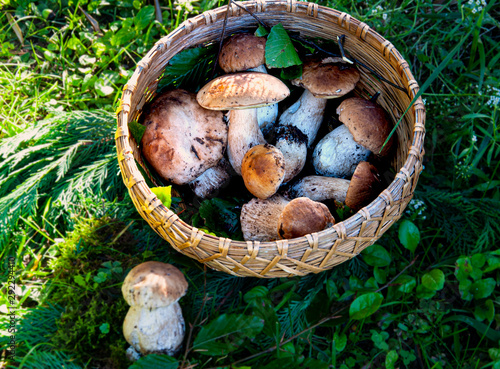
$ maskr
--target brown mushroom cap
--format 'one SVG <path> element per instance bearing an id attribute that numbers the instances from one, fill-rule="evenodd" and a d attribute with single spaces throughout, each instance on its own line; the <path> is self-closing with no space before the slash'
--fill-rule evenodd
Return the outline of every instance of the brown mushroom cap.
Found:
<path id="1" fill-rule="evenodd" d="M 155 261 L 149 261 L 140 264 L 135 267 L 129 272 L 124 281 L 122 287 L 123 297 L 130 306 L 139 306 L 147 308 L 156 308 L 172 304 L 181 298 L 187 292 L 188 284 L 182 272 L 173 265 Z"/>
<path id="2" fill-rule="evenodd" d="M 277 194 L 267 199 L 262 199 L 254 198 L 242 206 L 240 218 L 241 228 L 245 241 L 258 241 L 262 242 L 271 241 L 278 239 L 277 226 L 279 217 L 284 208 L 289 202 L 282 196 Z"/>
<path id="3" fill-rule="evenodd" d="M 290 93 L 289 89 L 284 83 L 277 78 L 268 74 L 256 72 L 243 72 L 220 76 L 209 82 L 199 91 L 196 97 L 198 103 L 206 109 L 217 110 L 229 110 L 253 108 L 274 104 L 286 98 Z"/>
<path id="4" fill-rule="evenodd" d="M 301 77 L 297 79 L 291 80 L 292 84 L 305 88 L 318 98 L 336 98 L 344 95 L 353 90 L 360 78 L 360 74 L 356 67 L 350 64 L 338 62 L 332 58 L 328 58 L 320 61 L 314 59 L 304 63 Z"/>
<path id="5" fill-rule="evenodd" d="M 384 143 L 392 129 L 392 125 L 388 115 L 384 109 L 378 104 L 360 97 L 353 97 L 345 100 L 338 106 L 337 113 L 339 116 L 339 120 L 347 126 L 355 141 L 372 152 L 376 155 L 384 156 L 388 154 L 394 140 L 393 136 L 381 153 L 380 151 Z"/>
<path id="6" fill-rule="evenodd" d="M 258 37 L 252 34 L 244 33 L 240 33 L 232 36 L 224 42 L 218 61 L 221 68 L 227 73 L 242 71 L 257 67 L 265 63 L 265 50 L 266 38 L 262 37 Z"/>
<path id="7" fill-rule="evenodd" d="M 285 174 L 285 159 L 280 150 L 269 144 L 253 146 L 245 155 L 242 162 L 241 172 L 246 188 L 255 196 L 262 199 L 268 198 L 274 195 L 283 181 Z"/>
<path id="8" fill-rule="evenodd" d="M 147 160 L 163 178 L 176 184 L 186 184 L 198 177 L 206 170 L 216 165 L 223 156 L 227 143 L 227 126 L 224 122 L 222 112 L 208 110 L 203 108 L 196 102 L 195 95 L 183 90 L 173 90 L 160 95 L 153 103 L 145 119 L 146 129 L 141 141 L 142 153 Z"/>
<path id="9" fill-rule="evenodd" d="M 327 206 L 319 202 L 313 201 L 305 197 L 300 197 L 291 201 L 283 210 L 279 218 L 278 225 L 278 233 L 280 238 L 285 239 L 289 239 L 303 236 L 307 234 L 318 232 L 335 223 L 335 221 Z"/>
<path id="10" fill-rule="evenodd" d="M 359 163 L 351 179 L 346 195 L 345 204 L 355 211 L 359 210 L 364 206 L 372 201 L 378 194 L 381 190 L 382 186 L 378 171 L 375 166 L 365 161 Z"/>

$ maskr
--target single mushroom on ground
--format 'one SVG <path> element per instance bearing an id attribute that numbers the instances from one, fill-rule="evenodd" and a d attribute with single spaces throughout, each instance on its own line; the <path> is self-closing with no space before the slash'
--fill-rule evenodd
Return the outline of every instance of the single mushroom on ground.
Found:
<path id="1" fill-rule="evenodd" d="M 172 355 L 179 351 L 184 338 L 185 326 L 178 300 L 187 292 L 188 284 L 182 272 L 172 265 L 154 261 L 150 261 L 138 265 L 132 269 L 126 277 L 122 286 L 123 297 L 130 306 L 123 325 L 123 333 L 126 340 L 135 350 L 143 355 L 152 353 Z"/>
<path id="2" fill-rule="evenodd" d="M 298 198 L 291 201 L 287 200 L 282 195 L 277 194 L 267 199 L 252 199 L 242 207 L 240 219 L 243 236 L 246 241 L 271 241 L 283 238 L 294 238 L 303 236 L 310 233 L 318 232 L 334 224 L 335 220 L 329 211 L 327 206 L 321 203 L 313 201 L 307 198 Z"/>
<path id="3" fill-rule="evenodd" d="M 267 73 L 265 66 L 265 51 L 266 37 L 258 37 L 249 33 L 239 33 L 231 36 L 225 41 L 221 49 L 218 61 L 221 68 L 227 73 L 249 71 Z M 257 108 L 257 119 L 259 127 L 265 136 L 269 132 L 277 118 L 278 112 L 278 103 Z"/>
<path id="4" fill-rule="evenodd" d="M 168 91 L 157 97 L 151 105 L 144 119 L 146 129 L 141 141 L 142 154 L 158 173 L 163 178 L 175 184 L 186 184 L 195 180 L 208 169 L 216 166 L 223 157 L 227 144 L 227 126 L 224 121 L 222 112 L 208 110 L 203 108 L 196 102 L 195 95 L 187 91 L 179 89 Z"/>
<path id="5" fill-rule="evenodd" d="M 306 197 L 314 201 L 335 200 L 345 204 L 355 212 L 372 201 L 382 189 L 382 185 L 378 171 L 375 166 L 365 161 L 361 161 L 357 166 L 351 179 L 350 180 L 338 178 L 322 176 L 308 176 L 304 177 L 292 185 L 287 192 L 287 196 L 291 198 Z"/>
<path id="6" fill-rule="evenodd" d="M 351 176 L 359 162 L 367 159 L 371 152 L 377 155 L 384 156 L 388 154 L 394 141 L 392 137 L 384 148 L 384 144 L 391 131 L 392 127 L 388 116 L 384 109 L 374 102 L 358 97 L 353 97 L 343 101 L 337 109 L 339 119 L 343 124 L 323 137 L 314 149 L 313 156 L 313 165 L 318 174 L 342 178 Z"/>
<path id="7" fill-rule="evenodd" d="M 284 157 L 280 150 L 269 144 L 255 146 L 248 150 L 243 159 L 241 171 L 245 186 L 254 196 L 263 199 L 268 198 L 275 194 L 282 182 L 285 174 Z"/>
<path id="8" fill-rule="evenodd" d="M 237 174 L 241 175 L 241 163 L 246 152 L 252 147 L 266 142 L 258 125 L 256 107 L 268 105 L 281 101 L 289 95 L 289 90 L 284 83 L 272 75 L 254 72 L 242 72 L 221 76 L 207 83 L 197 94 L 197 99 L 200 105 L 207 109 L 216 110 L 229 110 L 228 147 L 228 157 L 231 164 Z"/>

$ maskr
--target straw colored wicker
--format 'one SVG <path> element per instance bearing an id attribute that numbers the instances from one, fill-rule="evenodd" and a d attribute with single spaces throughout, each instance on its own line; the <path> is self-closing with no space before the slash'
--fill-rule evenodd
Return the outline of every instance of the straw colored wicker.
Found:
<path id="1" fill-rule="evenodd" d="M 272 242 L 244 242 L 211 236 L 183 222 L 179 217 L 164 206 L 148 187 L 134 160 L 141 162 L 138 148 L 128 129 L 128 123 L 139 116 L 143 107 L 154 95 L 158 80 L 164 67 L 173 56 L 184 49 L 206 42 L 219 40 L 225 15 L 229 11 L 226 33 L 255 29 L 257 24 L 254 18 L 239 7 L 233 4 L 230 8 L 226 6 L 209 11 L 187 20 L 171 33 L 159 41 L 138 64 L 134 74 L 125 86 L 118 115 L 118 124 L 116 134 L 117 155 L 123 179 L 138 211 L 154 230 L 178 251 L 210 267 L 233 275 L 271 278 L 289 276 L 300 276 L 329 269 L 355 256 L 372 244 L 399 218 L 413 195 L 422 167 L 425 113 L 423 101 L 419 98 L 404 117 L 397 130 L 398 146 L 392 165 L 397 173 L 391 184 L 371 203 L 349 218 L 328 229 L 299 238 Z M 304 37 L 318 37 L 335 40 L 338 35 L 346 35 L 345 48 L 351 56 L 368 65 L 382 76 L 405 89 L 407 93 L 392 87 L 360 68 L 362 77 L 357 89 L 358 95 L 367 96 L 383 91 L 378 101 L 390 114 L 394 122 L 398 121 L 418 91 L 419 86 L 410 71 L 407 63 L 393 45 L 365 24 L 344 13 L 312 3 L 295 1 L 258 0 L 238 3 L 270 26 L 280 23 L 287 29 L 299 32 Z"/>

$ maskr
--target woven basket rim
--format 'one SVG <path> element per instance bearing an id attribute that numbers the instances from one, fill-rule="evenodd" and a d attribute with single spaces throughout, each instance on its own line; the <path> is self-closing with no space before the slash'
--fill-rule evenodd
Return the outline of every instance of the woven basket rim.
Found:
<path id="1" fill-rule="evenodd" d="M 406 114 L 413 114 L 415 121 L 413 128 L 413 141 L 408 149 L 408 154 L 392 182 L 375 200 L 350 217 L 325 230 L 292 240 L 280 240 L 267 242 L 249 241 L 238 241 L 210 235 L 184 222 L 174 213 L 163 205 L 146 185 L 144 191 L 145 201 L 141 204 L 134 204 L 148 216 L 155 212 L 165 214 L 162 220 L 162 225 L 169 229 L 175 223 L 178 227 L 183 227 L 191 233 L 185 239 L 186 247 L 196 247 L 202 239 L 219 242 L 219 256 L 226 256 L 229 248 L 252 248 L 273 250 L 280 258 L 285 257 L 290 243 L 298 240 L 316 245 L 322 240 L 329 238 L 340 240 L 348 239 L 348 231 L 352 224 L 369 221 L 379 209 L 393 206 L 395 200 L 392 193 L 411 183 L 407 204 L 413 193 L 422 167 L 421 163 L 424 154 L 423 145 L 425 133 L 425 108 L 420 96 Z M 134 149 L 127 145 L 130 134 L 127 125 L 132 104 L 131 98 L 141 78 L 147 71 L 151 60 L 175 44 L 176 38 L 202 28 L 203 24 L 210 25 L 220 21 L 225 16 L 228 6 L 223 6 L 203 13 L 187 20 L 169 34 L 161 38 L 138 64 L 132 76 L 124 88 L 117 114 L 118 122 L 116 134 L 118 159 L 125 184 L 129 191 L 141 181 L 145 183 L 144 177 L 139 173 L 133 157 Z M 409 68 L 408 64 L 392 44 L 367 25 L 345 13 L 313 3 L 291 0 L 258 0 L 239 2 L 239 5 L 249 9 L 260 11 L 276 7 L 282 9 L 283 14 L 287 13 L 316 18 L 322 15 L 336 20 L 339 26 L 345 28 L 350 37 L 357 37 L 368 44 L 372 43 L 380 47 L 383 56 L 394 68 L 405 85 L 410 101 L 417 95 L 419 87 Z M 242 12 L 241 8 L 233 4 L 229 9 L 229 18 L 238 16 Z M 168 237 L 164 237 L 177 249 L 182 252 L 183 246 Z M 135 174 L 128 178 L 125 168 L 133 168 L 127 171 Z M 385 215 L 381 221 L 381 231 L 383 232 Z M 211 257 L 204 259 L 197 258 L 202 262 L 209 262 Z M 162 61 L 164 66 L 170 58 Z M 157 232 L 149 220 L 145 218 Z M 180 50 L 194 46 L 190 45 Z"/>

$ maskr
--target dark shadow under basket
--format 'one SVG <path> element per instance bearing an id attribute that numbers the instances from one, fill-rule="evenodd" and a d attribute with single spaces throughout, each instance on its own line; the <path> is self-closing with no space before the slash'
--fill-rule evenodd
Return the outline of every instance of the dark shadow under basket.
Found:
<path id="1" fill-rule="evenodd" d="M 413 195 L 422 166 L 425 116 L 424 104 L 420 98 L 406 114 L 397 129 L 398 149 L 391 164 L 397 174 L 391 184 L 371 203 L 349 218 L 323 231 L 295 239 L 270 242 L 244 242 L 212 236 L 183 222 L 177 215 L 162 205 L 161 201 L 153 194 L 139 171 L 134 158 L 140 161 L 140 154 L 135 141 L 129 133 L 128 123 L 138 118 L 144 105 L 153 97 L 160 75 L 170 59 L 182 50 L 207 42 L 219 40 L 224 19 L 228 7 L 224 6 L 204 13 L 187 20 L 171 33 L 159 41 L 139 63 L 133 75 L 124 88 L 119 111 L 116 135 L 117 154 L 123 180 L 138 211 L 154 230 L 178 251 L 214 269 L 238 276 L 251 276 L 268 278 L 304 275 L 324 271 L 353 257 L 372 244 L 399 218 Z M 365 24 L 344 13 L 312 3 L 293 1 L 267 1 L 261 0 L 238 3 L 253 13 L 270 26 L 280 23 L 287 29 L 298 32 L 304 37 L 321 38 L 335 40 L 341 35 L 346 35 L 345 47 L 352 56 L 373 69 L 380 75 L 405 89 L 407 93 L 392 87 L 361 69 L 361 80 L 356 89 L 358 95 L 366 96 L 383 91 L 378 101 L 390 114 L 393 122 L 397 122 L 418 91 L 419 86 L 410 71 L 407 63 L 393 45 Z M 233 4 L 229 9 L 226 33 L 255 29 L 257 25 L 256 20 L 245 11 Z"/>

